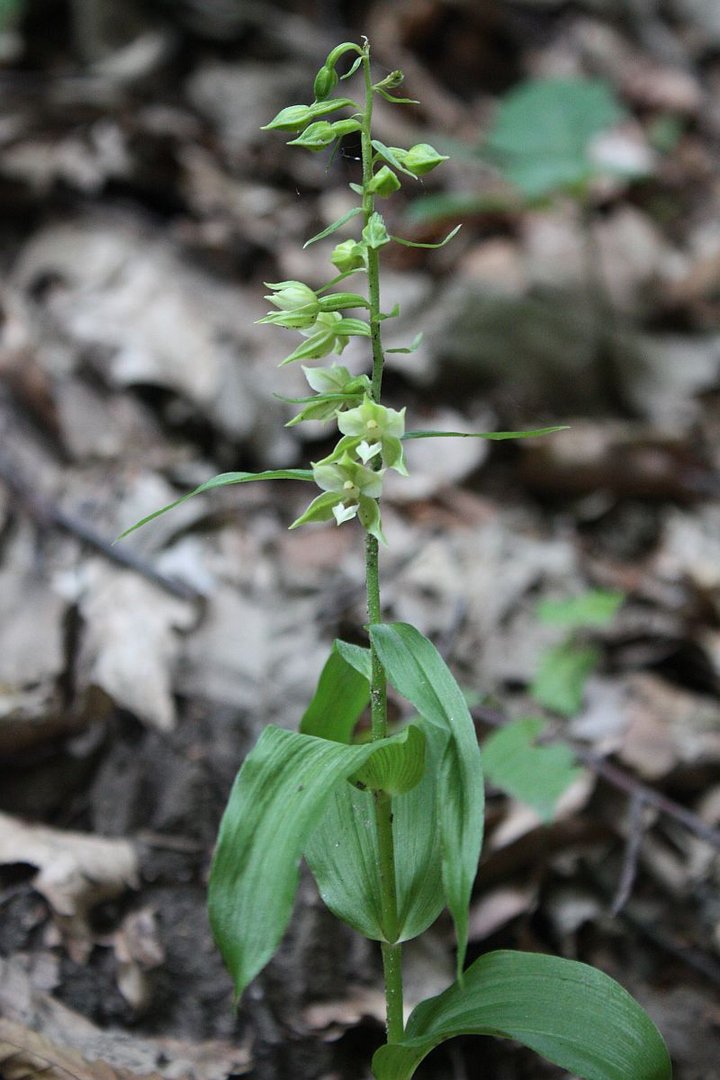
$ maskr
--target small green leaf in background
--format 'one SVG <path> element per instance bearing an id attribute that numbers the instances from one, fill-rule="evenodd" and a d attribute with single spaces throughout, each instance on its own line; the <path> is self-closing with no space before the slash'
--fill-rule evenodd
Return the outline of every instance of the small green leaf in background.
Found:
<path id="1" fill-rule="evenodd" d="M 500 951 L 481 956 L 466 972 L 462 988 L 457 982 L 437 997 L 424 1001 L 411 1012 L 403 1041 L 381 1047 L 372 1058 L 375 1080 L 409 1080 L 428 1053 L 442 1042 L 460 1035 L 488 1035 L 514 1039 L 582 1080 L 672 1080 L 671 1064 L 663 1039 L 648 1015 L 618 983 L 598 970 L 577 962 L 540 954 Z"/>
<path id="2" fill-rule="evenodd" d="M 336 788 L 319 825 L 313 832 L 305 849 L 305 856 L 326 905 L 336 916 L 367 937 L 385 941 L 379 873 L 379 856 L 374 818 L 373 796 L 345 783 Z M 406 794 L 393 797 L 392 803 L 399 942 L 421 935 L 445 907 L 441 873 L 440 831 L 437 827 L 437 777 L 448 737 L 422 720 L 419 725 L 424 734 L 427 766 L 421 781 Z"/>
<path id="3" fill-rule="evenodd" d="M 541 705 L 564 716 L 572 716 L 578 712 L 582 704 L 586 682 L 599 663 L 601 656 L 600 649 L 593 645 L 578 645 L 569 640 L 546 651 L 541 658 L 538 670 L 530 688 L 531 696 Z"/>
<path id="4" fill-rule="evenodd" d="M 582 187 L 599 171 L 587 153 L 593 138 L 623 120 L 625 114 L 610 86 L 602 80 L 569 78 L 529 80 L 507 94 L 498 107 L 494 122 L 485 145 L 486 151 L 499 166 L 509 181 L 516 185 L 527 198 L 542 198 L 564 190 Z"/>
<path id="5" fill-rule="evenodd" d="M 544 746 L 535 746 L 535 741 L 546 725 L 541 718 L 523 718 L 509 723 L 489 736 L 482 745 L 483 760 L 486 777 L 504 792 L 536 809 L 542 818 L 549 821 L 552 817 L 558 800 L 582 772 L 575 766 L 572 750 L 566 744 L 560 743 Z"/>
<path id="6" fill-rule="evenodd" d="M 617 613 L 625 598 L 622 592 L 597 589 L 587 591 L 578 596 L 560 600 L 545 600 L 540 602 L 537 609 L 538 616 L 543 623 L 550 625 L 556 625 L 571 629 L 587 627 L 601 627 L 609 625 Z"/>
<path id="7" fill-rule="evenodd" d="M 315 693 L 300 722 L 300 732 L 342 743 L 350 743 L 353 730 L 358 718 L 369 702 L 370 688 L 370 650 L 336 640 L 321 673 Z"/>
<path id="8" fill-rule="evenodd" d="M 461 690 L 435 646 L 410 624 L 395 623 L 370 626 L 370 636 L 389 681 L 417 710 L 424 719 L 435 726 L 448 737 L 438 779 L 436 818 L 441 837 L 443 890 L 456 929 L 458 974 L 462 970 L 467 943 L 469 902 L 482 844 L 484 816 L 484 795 L 481 757 L 473 722 Z"/>

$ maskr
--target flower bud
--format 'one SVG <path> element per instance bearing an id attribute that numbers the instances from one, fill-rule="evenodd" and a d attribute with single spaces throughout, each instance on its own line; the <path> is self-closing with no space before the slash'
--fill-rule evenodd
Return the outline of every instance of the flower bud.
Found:
<path id="1" fill-rule="evenodd" d="M 292 105 L 281 110 L 271 122 L 261 128 L 263 130 L 298 131 L 311 121 L 314 115 L 312 110 L 309 106 L 303 105 Z"/>
<path id="2" fill-rule="evenodd" d="M 365 246 L 353 239 L 349 239 L 337 245 L 333 251 L 331 257 L 331 261 L 341 273 L 363 268 L 365 264 Z"/>
<path id="3" fill-rule="evenodd" d="M 397 176 L 389 167 L 384 165 L 375 174 L 370 182 L 368 183 L 367 190 L 382 197 L 390 196 L 402 186 Z"/>
<path id="4" fill-rule="evenodd" d="M 283 311 L 296 311 L 310 306 L 316 313 L 319 309 L 317 294 L 309 286 L 299 281 L 289 280 L 277 283 L 265 283 L 266 287 L 270 288 L 273 294 L 265 297 L 278 308 Z"/>
<path id="5" fill-rule="evenodd" d="M 418 176 L 425 175 L 444 161 L 448 160 L 447 156 L 439 154 L 430 144 L 422 143 L 411 147 L 404 155 L 403 165 L 414 174 Z"/>
<path id="6" fill-rule="evenodd" d="M 315 78 L 314 85 L 314 94 L 316 101 L 322 101 L 328 98 L 330 94 L 338 84 L 339 78 L 334 68 L 326 65 L 320 68 Z"/>

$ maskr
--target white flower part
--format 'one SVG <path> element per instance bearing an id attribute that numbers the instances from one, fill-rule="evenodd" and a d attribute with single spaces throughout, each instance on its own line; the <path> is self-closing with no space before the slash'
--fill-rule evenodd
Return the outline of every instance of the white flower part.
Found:
<path id="1" fill-rule="evenodd" d="M 353 504 L 346 506 L 342 503 L 338 503 L 331 509 L 336 520 L 338 526 L 344 522 L 351 520 L 356 516 L 358 509 L 358 504 Z"/>
<path id="2" fill-rule="evenodd" d="M 365 464 L 379 453 L 381 452 L 382 444 L 378 442 L 370 444 L 367 441 L 363 440 L 356 448 L 358 456 L 362 461 Z"/>

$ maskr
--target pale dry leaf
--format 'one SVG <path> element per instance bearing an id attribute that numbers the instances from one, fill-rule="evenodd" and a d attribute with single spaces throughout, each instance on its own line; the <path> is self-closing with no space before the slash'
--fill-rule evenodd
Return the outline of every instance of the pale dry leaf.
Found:
<path id="1" fill-rule="evenodd" d="M 139 866 L 137 855 L 131 844 L 124 840 L 103 838 L 75 832 L 65 832 L 42 825 L 31 825 L 5 814 L 0 814 L 0 864 L 28 864 L 37 868 L 32 887 L 46 899 L 68 935 L 75 943 L 80 953 L 90 948 L 91 935 L 87 922 L 88 911 L 99 901 L 116 896 L 129 888 L 137 887 Z"/>
<path id="2" fill-rule="evenodd" d="M 0 1018 L 0 1067 L 4 1080 L 161 1080 L 159 1073 L 138 1073 L 125 1069 L 118 1069 L 101 1060 L 89 1061 L 74 1049 L 56 1044 L 44 1036 L 10 1020 Z"/>
<path id="3" fill-rule="evenodd" d="M 172 683 L 173 671 L 179 647 L 178 630 L 187 629 L 196 618 L 192 605 L 162 593 L 158 588 L 137 575 L 98 564 L 94 583 L 79 603 L 84 625 L 77 665 L 78 686 L 83 689 L 98 687 L 117 704 L 130 711 L 143 722 L 162 731 L 171 730 L 175 724 L 175 708 Z"/>

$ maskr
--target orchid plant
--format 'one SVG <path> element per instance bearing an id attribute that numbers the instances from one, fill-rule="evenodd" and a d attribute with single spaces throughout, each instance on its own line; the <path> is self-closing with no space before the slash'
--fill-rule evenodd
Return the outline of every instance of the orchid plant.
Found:
<path id="1" fill-rule="evenodd" d="M 316 153 L 352 134 L 361 145 L 362 179 L 350 185 L 359 203 L 306 243 L 324 241 L 357 217 L 360 235 L 338 242 L 329 256 L 335 273 L 321 288 L 293 280 L 267 284 L 271 311 L 260 321 L 284 328 L 302 338 L 280 365 L 301 362 L 311 394 L 293 401 L 301 407 L 290 426 L 311 420 L 337 425 L 339 438 L 332 452 L 310 468 L 220 474 L 133 526 L 133 530 L 191 496 L 225 485 L 278 478 L 314 483 L 320 490 L 290 528 L 317 522 L 354 523 L 364 537 L 368 620 L 367 648 L 336 640 L 297 732 L 269 725 L 238 772 L 220 827 L 209 884 L 210 920 L 238 997 L 272 957 L 290 920 L 301 858 L 306 859 L 324 902 L 337 917 L 381 945 L 387 1012 L 387 1042 L 372 1057 L 376 1080 L 407 1080 L 433 1048 L 456 1035 L 473 1034 L 515 1039 L 584 1080 L 668 1080 L 672 1070 L 663 1040 L 648 1016 L 623 988 L 605 974 L 583 964 L 553 956 L 506 951 L 490 952 L 465 967 L 469 904 L 483 837 L 483 768 L 475 730 L 463 693 L 435 647 L 412 625 L 383 622 L 378 561 L 379 545 L 385 543 L 381 514 L 383 485 L 388 469 L 406 476 L 405 442 L 413 438 L 468 436 L 496 439 L 537 435 L 556 429 L 516 432 L 405 431 L 405 412 L 382 404 L 383 323 L 398 311 L 383 312 L 380 303 L 380 259 L 383 248 L 394 243 L 437 248 L 451 240 L 456 228 L 439 244 L 417 244 L 389 233 L 378 203 L 447 160 L 426 142 L 406 149 L 386 146 L 372 135 L 373 106 L 378 96 L 399 107 L 409 101 L 395 94 L 403 79 L 398 70 L 374 82 L 368 41 L 335 46 L 316 75 L 312 104 L 291 104 L 266 125 L 267 131 L 293 134 L 289 144 Z M 407 1017 L 403 1006 L 402 943 L 426 931 L 445 907 L 450 911 L 457 938 L 456 981 L 442 993 L 417 1005 Z M 368 371 L 357 375 L 334 361 L 319 367 L 316 362 L 341 355 L 352 337 L 368 340 Z M 387 712 L 388 684 L 412 706 L 412 720 L 393 730 Z M 334 95 L 339 83 L 358 75 L 362 100 Z M 356 724 L 370 703 L 370 737 L 356 738 Z M 351 277 L 366 282 L 363 292 L 339 291 Z"/>

